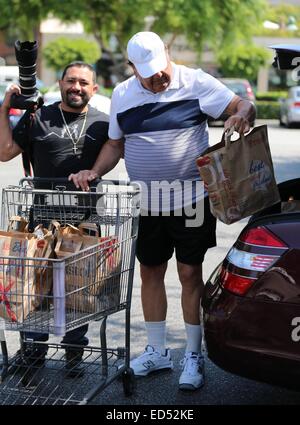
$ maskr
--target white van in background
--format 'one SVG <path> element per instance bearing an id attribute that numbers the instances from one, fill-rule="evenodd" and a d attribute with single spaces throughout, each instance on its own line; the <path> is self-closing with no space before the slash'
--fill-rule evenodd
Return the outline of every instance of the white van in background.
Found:
<path id="1" fill-rule="evenodd" d="M 19 70 L 18 66 L 0 66 L 0 83 L 3 84 L 7 83 L 7 84 L 11 83 L 15 83 L 19 81 Z"/>

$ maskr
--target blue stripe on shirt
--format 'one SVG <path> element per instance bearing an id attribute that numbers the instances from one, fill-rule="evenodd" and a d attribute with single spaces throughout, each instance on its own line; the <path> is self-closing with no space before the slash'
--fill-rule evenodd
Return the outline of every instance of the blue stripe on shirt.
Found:
<path id="1" fill-rule="evenodd" d="M 125 111 L 117 114 L 117 117 L 119 125 L 125 135 L 136 133 L 141 133 L 153 131 L 159 131 L 173 129 L 188 128 L 198 125 L 207 119 L 207 115 L 202 112 L 200 108 L 198 99 L 188 100 L 170 102 L 148 103 Z"/>

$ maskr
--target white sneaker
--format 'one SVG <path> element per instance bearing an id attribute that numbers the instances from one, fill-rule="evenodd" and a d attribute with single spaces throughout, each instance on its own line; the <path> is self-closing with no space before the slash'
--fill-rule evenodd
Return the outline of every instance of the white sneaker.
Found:
<path id="1" fill-rule="evenodd" d="M 180 377 L 179 382 L 179 388 L 182 390 L 189 390 L 193 391 L 203 386 L 204 384 L 204 359 L 202 354 L 193 352 L 186 353 L 184 359 L 180 363 L 183 367 L 183 371 Z"/>
<path id="2" fill-rule="evenodd" d="M 163 355 L 159 352 L 154 350 L 153 346 L 147 345 L 143 354 L 138 357 L 130 362 L 130 366 L 133 370 L 136 376 L 146 376 L 150 373 L 158 370 L 167 369 L 173 369 L 173 363 L 171 360 L 170 349 L 166 349 L 165 355 Z"/>

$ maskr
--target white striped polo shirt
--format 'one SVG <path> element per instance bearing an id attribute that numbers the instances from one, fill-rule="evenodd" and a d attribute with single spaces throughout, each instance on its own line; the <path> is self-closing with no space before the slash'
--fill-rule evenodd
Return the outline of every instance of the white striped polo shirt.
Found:
<path id="1" fill-rule="evenodd" d="M 166 188 L 172 186 L 170 202 L 151 196 L 151 204 L 148 196 L 148 208 L 153 211 L 175 209 L 185 206 L 197 201 L 203 197 L 203 189 L 197 194 L 193 183 L 193 190 L 177 191 L 175 187 L 183 186 L 183 182 L 196 182 L 200 180 L 195 160 L 208 146 L 208 134 L 207 115 L 217 118 L 223 113 L 235 94 L 213 77 L 199 69 L 193 69 L 172 63 L 172 79 L 168 88 L 160 93 L 153 93 L 144 88 L 138 79 L 134 76 L 119 84 L 114 90 L 112 97 L 109 130 L 109 138 L 116 140 L 125 137 L 125 164 L 130 180 L 143 182 L 149 196 L 152 187 L 152 195 L 157 190 L 153 187 L 161 186 L 165 183 Z"/>

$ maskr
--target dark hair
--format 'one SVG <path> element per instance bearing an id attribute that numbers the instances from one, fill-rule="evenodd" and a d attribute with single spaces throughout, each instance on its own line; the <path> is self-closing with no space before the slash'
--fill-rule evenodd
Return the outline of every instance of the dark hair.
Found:
<path id="1" fill-rule="evenodd" d="M 63 71 L 61 79 L 65 79 L 64 78 L 69 68 L 75 67 L 86 68 L 87 68 L 92 72 L 93 76 L 93 82 L 95 85 L 96 81 L 96 74 L 94 68 L 89 64 L 85 62 L 81 61 L 74 61 L 67 65 Z"/>

